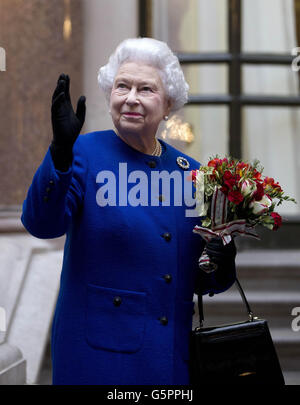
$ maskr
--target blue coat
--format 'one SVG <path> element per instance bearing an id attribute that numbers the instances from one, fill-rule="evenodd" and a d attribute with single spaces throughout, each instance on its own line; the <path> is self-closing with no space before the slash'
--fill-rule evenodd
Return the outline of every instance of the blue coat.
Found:
<path id="1" fill-rule="evenodd" d="M 116 384 L 189 384 L 188 365 L 189 354 L 188 342 L 194 308 L 193 295 L 196 288 L 204 294 L 210 291 L 218 293 L 230 287 L 234 281 L 233 271 L 225 272 L 219 280 L 215 275 L 205 276 L 198 271 L 197 261 L 203 249 L 204 242 L 200 236 L 192 232 L 194 225 L 199 224 L 199 218 L 185 216 L 187 205 L 175 205 L 175 192 L 170 192 L 170 206 L 164 206 L 159 195 L 166 197 L 166 190 L 151 190 L 151 171 L 179 172 L 183 179 L 184 172 L 200 167 L 198 162 L 162 141 L 163 153 L 159 158 L 147 155 L 132 148 L 119 138 L 113 130 L 81 134 L 73 145 L 73 164 L 66 173 L 55 170 L 49 149 L 35 174 L 23 205 L 22 222 L 29 233 L 38 238 L 55 238 L 66 234 L 60 288 L 53 321 L 51 343 L 53 374 L 53 384 Z M 134 198 L 139 199 L 148 190 L 156 202 L 134 206 Z M 148 185 L 138 192 L 137 173 L 143 172 Z M 177 156 L 184 156 L 190 164 L 189 169 L 183 169 L 177 163 Z M 124 174 L 119 178 L 119 163 L 124 163 L 128 174 L 128 183 Z M 116 185 L 112 191 L 106 190 L 107 184 Z M 126 192 L 131 204 L 126 203 Z"/>

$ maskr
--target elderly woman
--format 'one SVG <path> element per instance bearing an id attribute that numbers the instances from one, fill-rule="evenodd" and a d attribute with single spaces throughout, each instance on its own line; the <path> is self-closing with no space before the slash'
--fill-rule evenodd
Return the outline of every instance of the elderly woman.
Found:
<path id="1" fill-rule="evenodd" d="M 52 101 L 53 139 L 42 163 L 35 174 L 23 205 L 22 221 L 27 231 L 37 238 L 55 238 L 66 234 L 60 288 L 53 321 L 51 343 L 54 384 L 189 384 L 189 337 L 194 307 L 193 294 L 220 293 L 230 287 L 235 279 L 235 245 L 224 248 L 217 239 L 207 245 L 207 252 L 219 268 L 208 275 L 198 268 L 198 259 L 204 247 L 204 241 L 192 231 L 199 218 L 187 214 L 184 184 L 190 171 L 199 167 L 199 163 L 156 137 L 159 124 L 186 103 L 188 88 L 177 58 L 165 43 L 149 38 L 123 40 L 110 58 L 108 64 L 100 69 L 98 80 L 108 99 L 110 112 L 115 129 L 79 135 L 85 119 L 85 97 L 80 97 L 75 115 L 72 107 L 69 91 L 69 76 L 61 74 Z M 168 174 L 170 183 L 155 182 L 160 174 L 165 181 Z"/>

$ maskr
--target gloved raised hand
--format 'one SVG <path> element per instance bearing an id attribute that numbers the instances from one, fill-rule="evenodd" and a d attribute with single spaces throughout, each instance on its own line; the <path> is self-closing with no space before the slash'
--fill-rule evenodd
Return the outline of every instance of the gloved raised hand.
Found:
<path id="1" fill-rule="evenodd" d="M 72 148 L 84 124 L 86 109 L 85 103 L 86 99 L 83 95 L 79 99 L 77 105 L 76 113 L 74 113 L 70 97 L 70 80 L 69 75 L 61 74 L 58 79 L 57 86 L 53 94 L 52 99 L 51 115 L 53 134 L 53 139 L 50 146 L 51 155 L 56 169 L 62 171 L 67 171 L 72 162 Z"/>

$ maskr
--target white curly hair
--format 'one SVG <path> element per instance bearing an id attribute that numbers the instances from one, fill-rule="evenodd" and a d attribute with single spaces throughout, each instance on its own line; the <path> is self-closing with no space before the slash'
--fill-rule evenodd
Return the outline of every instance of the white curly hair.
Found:
<path id="1" fill-rule="evenodd" d="M 120 67 L 124 62 L 141 61 L 157 68 L 160 74 L 167 96 L 172 101 L 171 112 L 178 110 L 187 102 L 189 86 L 186 81 L 178 59 L 171 50 L 166 43 L 152 38 L 142 37 L 144 38 L 132 38 L 122 41 L 118 46 L 115 51 L 110 57 L 108 63 L 100 68 L 98 74 L 98 82 L 100 87 L 104 92 L 108 102 L 109 102 L 114 79 Z"/>

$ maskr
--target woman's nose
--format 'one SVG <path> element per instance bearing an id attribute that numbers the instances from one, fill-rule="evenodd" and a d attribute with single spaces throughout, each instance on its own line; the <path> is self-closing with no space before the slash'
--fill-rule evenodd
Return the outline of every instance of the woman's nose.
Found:
<path id="1" fill-rule="evenodd" d="M 139 101 L 136 89 L 134 88 L 132 88 L 128 94 L 126 101 L 127 104 L 132 105 L 139 103 Z"/>

